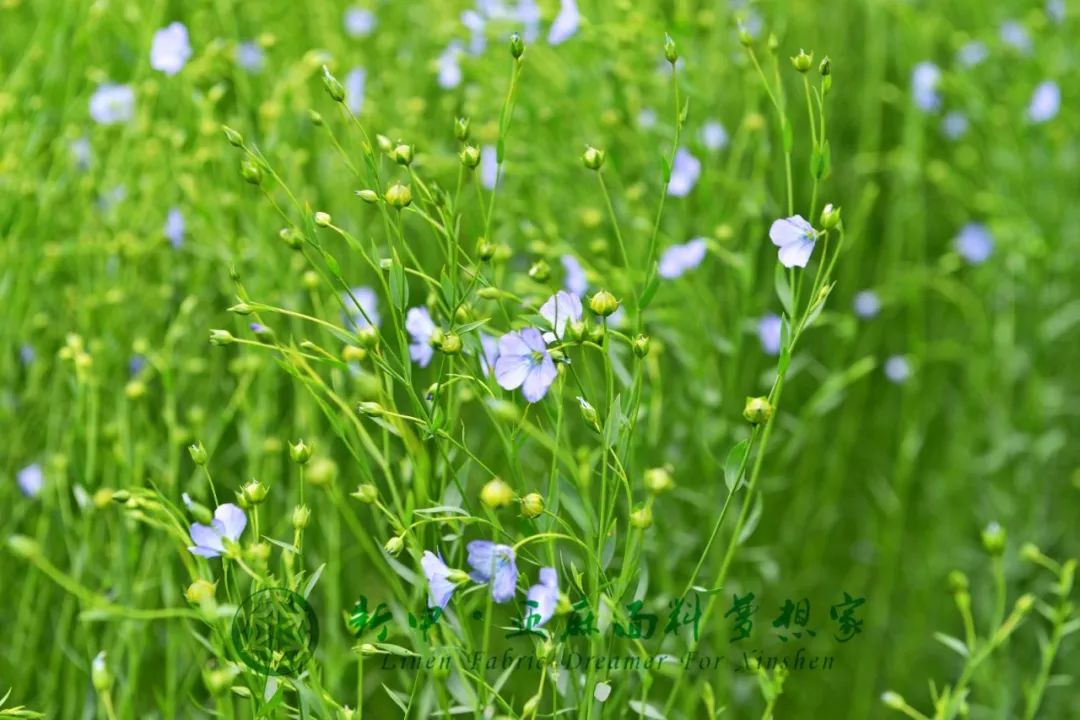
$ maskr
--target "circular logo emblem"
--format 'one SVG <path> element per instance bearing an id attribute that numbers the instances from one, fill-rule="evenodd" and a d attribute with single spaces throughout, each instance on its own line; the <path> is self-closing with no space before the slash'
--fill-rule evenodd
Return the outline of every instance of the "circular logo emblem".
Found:
<path id="1" fill-rule="evenodd" d="M 265 675 L 284 676 L 299 675 L 313 655 L 318 639 L 318 622 L 312 607 L 303 597 L 285 588 L 273 588 L 253 593 L 242 603 L 233 619 L 231 633 L 233 643 L 241 660 L 252 669 Z"/>

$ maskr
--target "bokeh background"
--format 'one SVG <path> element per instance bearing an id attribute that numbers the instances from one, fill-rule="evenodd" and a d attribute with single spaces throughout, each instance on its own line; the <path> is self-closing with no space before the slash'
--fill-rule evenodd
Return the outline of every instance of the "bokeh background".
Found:
<path id="1" fill-rule="evenodd" d="M 643 243 L 664 186 L 660 158 L 672 144 L 674 109 L 664 32 L 679 44 L 679 86 L 690 107 L 681 145 L 700 161 L 700 175 L 685 197 L 669 197 L 660 234 L 664 246 L 705 236 L 710 252 L 699 268 L 659 289 L 646 327 L 657 345 L 643 420 L 631 452 L 636 470 L 670 464 L 677 488 L 656 504 L 639 571 L 646 595 L 661 604 L 687 580 L 722 501 L 724 455 L 744 431 L 743 398 L 768 392 L 776 364 L 760 321 L 779 312 L 768 224 L 785 214 L 783 157 L 776 117 L 740 41 L 740 22 L 770 74 L 769 35 L 774 33 L 795 136 L 796 207 L 809 203 L 809 152 L 800 78 L 786 59 L 803 48 L 831 59 L 833 86 L 826 102 L 832 166 L 820 198 L 841 207 L 848 239 L 828 306 L 794 357 L 759 490 L 761 510 L 731 572 L 725 595 L 753 591 L 759 600 L 754 648 L 777 647 L 768 623 L 786 598 L 809 598 L 821 626 L 845 591 L 864 598 L 862 633 L 837 649 L 835 670 L 792 674 L 774 716 L 880 718 L 887 688 L 929 709 L 928 679 L 942 686 L 958 676 L 961 660 L 932 633 L 964 634 L 946 580 L 954 568 L 968 574 L 977 622 L 991 613 L 993 577 L 979 533 L 994 521 L 1007 531 L 1005 565 L 1010 601 L 1023 592 L 1047 593 L 1051 577 L 1016 554 L 1029 541 L 1059 561 L 1077 555 L 1080 233 L 1076 15 L 1064 3 L 868 0 L 805 3 L 578 0 L 579 25 L 557 45 L 548 36 L 560 4 L 540 0 L 538 26 L 464 2 L 367 2 L 358 16 L 340 2 L 6 2 L 0 11 L 0 535 L 33 537 L 48 563 L 80 586 L 125 608 L 185 608 L 184 548 L 122 512 L 110 492 L 152 486 L 173 500 L 204 483 L 186 448 L 204 442 L 216 482 L 232 489 L 254 477 L 283 488 L 297 479 L 287 443 L 313 440 L 323 483 L 310 489 L 309 565 L 327 563 L 315 604 L 325 628 L 318 654 L 328 692 L 354 696 L 356 655 L 341 617 L 362 591 L 376 599 L 383 581 L 360 537 L 376 548 L 390 535 L 384 520 L 346 497 L 363 478 L 316 403 L 268 353 L 207 343 L 211 327 L 244 334 L 247 321 L 226 311 L 235 301 L 234 271 L 251 297 L 339 322 L 334 291 L 305 277 L 306 265 L 278 236 L 282 218 L 238 173 L 238 156 L 220 132 L 224 122 L 255 144 L 301 201 L 359 236 L 383 234 L 381 218 L 353 194 L 363 187 L 336 154 L 326 128 L 358 159 L 360 137 L 340 118 L 319 77 L 324 63 L 346 84 L 349 103 L 369 132 L 416 144 L 422 174 L 451 187 L 459 169 L 452 121 L 467 115 L 478 144 L 493 145 L 510 74 L 509 32 L 530 32 L 491 238 L 509 248 L 508 285 L 540 257 L 550 260 L 558 287 L 562 254 L 579 256 L 596 288 L 607 280 L 611 237 L 604 200 L 579 159 L 586 143 L 606 149 L 608 180 L 625 233 Z M 119 717 L 203 717 L 213 710 L 202 675 L 210 657 L 190 620 L 87 615 L 88 600 L 15 551 L 0 553 L 0 694 L 50 717 L 98 717 L 90 660 L 107 650 Z M 975 677 L 970 717 L 1019 718 L 1024 684 L 1036 676 L 1046 620 L 1036 614 Z M 764 705 L 753 678 L 724 670 L 690 677 L 688 698 L 714 692 L 727 717 L 758 717 Z M 175 75 L 151 67 L 153 33 L 176 20 L 190 32 L 191 57 Z M 380 685 L 409 695 L 416 673 L 368 672 L 371 717 L 399 715 Z M 1080 694 L 1062 678 L 1048 690 L 1039 718 L 1076 717 Z M 108 83 L 130 87 L 130 116 L 115 121 L 91 99 Z M 287 528 L 293 495 L 271 493 L 264 512 L 270 527 Z M 1068 677 L 1080 656 L 1066 636 L 1051 674 Z M 358 285 L 371 284 L 370 269 L 343 251 L 341 271 Z M 712 618 L 706 645 L 728 653 L 728 621 Z M 543 474 L 536 444 L 522 443 L 522 463 Z M 465 216 L 466 236 L 475 238 L 480 222 L 476 205 Z M 1059 103 L 1035 100 L 1046 81 L 1058 87 Z M 659 675 L 652 686 L 661 706 L 672 679 Z M 349 401 L 364 399 L 363 384 L 340 385 Z M 671 717 L 704 717 L 690 699 Z M 486 458 L 497 441 L 478 437 L 477 452 Z M 473 493 L 487 480 L 478 473 L 466 479 Z"/>

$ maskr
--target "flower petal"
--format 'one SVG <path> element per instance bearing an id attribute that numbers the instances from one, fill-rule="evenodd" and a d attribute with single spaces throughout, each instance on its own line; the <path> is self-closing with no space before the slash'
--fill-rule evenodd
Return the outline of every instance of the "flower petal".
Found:
<path id="1" fill-rule="evenodd" d="M 246 516 L 243 510 L 234 504 L 227 503 L 217 507 L 215 511 L 215 520 L 220 522 L 223 527 L 223 534 L 231 540 L 236 541 L 246 527 L 247 521 Z"/>
<path id="2" fill-rule="evenodd" d="M 515 594 L 518 574 L 512 551 L 508 548 L 497 566 L 492 583 L 492 599 L 497 603 L 503 603 L 512 599 Z"/>
<path id="3" fill-rule="evenodd" d="M 533 366 L 529 371 L 522 386 L 522 394 L 528 402 L 535 403 L 542 399 L 557 376 L 557 369 L 551 357 L 545 353 L 544 358 L 538 366 Z"/>
<path id="4" fill-rule="evenodd" d="M 198 547 L 204 550 L 220 554 L 225 551 L 222 541 L 222 534 L 216 528 L 198 523 L 194 523 L 190 526 L 189 533 L 193 543 Z M 217 555 L 202 555 L 206 557 L 213 557 Z"/>
<path id="5" fill-rule="evenodd" d="M 521 334 L 516 332 L 513 332 L 502 335 L 498 342 L 498 354 L 504 356 L 526 356 L 531 354 L 531 350 L 522 338 Z"/>
<path id="6" fill-rule="evenodd" d="M 542 335 L 539 330 L 532 328 L 524 328 L 520 333 L 521 339 L 528 348 L 530 352 L 537 352 L 546 354 L 546 345 L 543 340 Z"/>
<path id="7" fill-rule="evenodd" d="M 490 541 L 477 540 L 469 542 L 467 546 L 468 555 L 467 562 L 474 572 L 469 575 L 478 582 L 485 582 L 489 580 L 494 569 L 494 557 L 496 544 Z"/>
<path id="8" fill-rule="evenodd" d="M 498 385 L 507 390 L 514 390 L 521 386 L 527 378 L 533 366 L 532 360 L 528 356 L 500 354 L 495 363 L 495 374 Z"/>
<path id="9" fill-rule="evenodd" d="M 803 241 L 786 245 L 780 248 L 779 253 L 779 260 L 783 266 L 789 268 L 796 267 L 805 268 L 808 263 L 815 246 L 815 240 L 803 240 Z"/>
<path id="10" fill-rule="evenodd" d="M 434 354 L 434 348 L 427 341 L 423 342 L 415 342 L 409 345 L 410 358 L 422 368 L 426 368 L 430 363 Z"/>
<path id="11" fill-rule="evenodd" d="M 426 307 L 413 307 L 408 310 L 406 318 L 406 329 L 414 340 L 428 342 L 435 329 L 435 325 Z"/>
<path id="12" fill-rule="evenodd" d="M 792 217 L 779 219 L 773 222 L 769 231 L 770 240 L 778 247 L 783 247 L 795 243 L 804 241 L 807 235 L 813 235 L 813 227 L 798 214 Z"/>

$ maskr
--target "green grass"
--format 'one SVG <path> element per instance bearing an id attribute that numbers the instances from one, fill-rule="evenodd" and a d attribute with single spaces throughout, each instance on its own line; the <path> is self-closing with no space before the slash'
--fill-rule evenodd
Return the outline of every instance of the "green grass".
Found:
<path id="1" fill-rule="evenodd" d="M 462 85 L 441 89 L 437 61 L 453 38 L 468 44 L 461 3 L 372 3 L 378 26 L 363 39 L 343 33 L 343 5 L 212 1 L 185 4 L 7 2 L 0 4 L 0 531 L 1 624 L 0 717 L 23 708 L 52 717 L 350 717 L 429 717 L 441 712 L 514 717 L 882 717 L 1067 718 L 1075 714 L 1076 617 L 1071 576 L 1077 555 L 1080 227 L 1075 15 L 1055 23 L 1038 3 L 752 3 L 763 29 L 747 48 L 739 40 L 741 4 L 580 0 L 580 31 L 554 48 L 544 40 L 559 3 L 542 2 L 541 37 L 513 60 L 507 22 L 490 24 L 485 52 L 461 55 Z M 556 345 L 566 362 L 544 399 L 533 405 L 480 372 L 480 336 L 544 326 L 537 309 L 562 285 L 567 253 L 587 268 L 585 341 L 577 328 Z M 283 586 L 307 597 L 321 630 L 304 675 L 268 681 L 244 665 L 231 632 L 234 612 L 252 592 Z M 496 606 L 484 586 L 464 582 L 433 630 L 411 628 L 427 603 L 421 553 L 439 550 L 450 568 L 467 569 L 467 541 L 491 538 L 515 547 L 520 575 L 514 602 Z M 202 560 L 189 553 L 189 525 L 257 479 L 269 493 L 248 515 L 235 558 Z M 768 235 L 772 221 L 798 212 L 821 230 L 825 203 L 840 207 L 842 222 L 820 238 L 806 270 L 783 270 Z M 541 567 L 555 567 L 562 596 L 550 639 L 506 638 Z M 464 351 L 436 352 L 427 369 L 410 362 L 404 311 L 423 304 Z M 516 655 L 673 656 L 652 669 L 568 669 L 565 662 L 503 670 L 507 647 Z M 193 58 L 171 77 L 149 66 L 153 32 L 177 19 L 190 29 Z M 458 158 L 455 118 L 470 118 L 470 144 L 502 147 L 499 185 L 493 194 Z M 131 84 L 135 98 L 132 122 L 99 126 L 87 106 L 100 82 Z M 344 323 L 342 292 L 362 285 L 378 294 L 379 333 L 357 333 Z M 704 236 L 706 260 L 676 280 L 655 275 L 660 251 Z M 363 109 L 355 118 L 327 92 L 322 66 L 340 82 L 357 65 L 368 71 Z M 665 173 L 678 146 L 702 159 L 701 177 L 688 197 L 667 196 Z M 923 60 L 940 66 L 942 109 L 926 113 L 912 101 L 911 70 Z M 746 658 L 795 653 L 832 658 L 832 668 L 751 673 Z M 787 600 L 809 601 L 811 638 L 780 640 L 774 621 Z M 995 248 L 983 264 L 966 262 L 953 240 L 969 221 L 989 228 Z M 1046 79 L 1061 85 L 1061 112 L 1043 124 L 1025 117 L 1034 88 Z M 670 610 L 703 589 L 700 634 L 664 632 Z M 361 595 L 393 616 L 384 627 L 354 636 L 347 618 Z M 780 357 L 763 351 L 757 321 L 769 312 L 788 318 Z M 861 632 L 842 643 L 829 608 L 857 596 Z M 607 327 L 588 302 L 602 288 L 621 300 L 625 325 Z M 594 610 L 598 635 L 561 639 L 577 602 Z M 653 638 L 623 638 L 635 600 L 658 620 Z M 733 598 L 754 594 L 751 637 L 734 641 Z M 264 48 L 265 67 L 253 74 L 235 63 L 236 44 L 254 39 Z M 407 184 L 413 202 L 403 210 L 356 196 Z M 39 462 L 45 485 L 35 498 L 20 493 L 16 473 Z M 1012 18 L 1028 29 L 1030 52 L 1003 43 L 998 28 Z M 398 652 L 450 656 L 450 669 L 413 670 Z M 174 249 L 161 228 L 175 206 L 187 223 L 183 245 Z M 481 501 L 481 491 L 497 475 L 512 491 L 507 508 Z M 775 411 L 755 426 L 742 417 L 747 398 L 765 396 Z M 862 320 L 851 305 L 864 288 L 881 298 L 880 314 Z M 727 128 L 727 147 L 708 151 L 700 133 L 710 119 Z M 989 48 L 984 62 L 964 69 L 956 52 L 973 39 Z M 396 165 L 379 139 L 416 146 L 412 166 Z M 943 115 L 962 111 L 970 126 L 958 140 L 942 134 Z M 911 376 L 892 383 L 883 368 L 890 357 L 905 357 Z M 545 512 L 524 518 L 520 498 L 540 493 Z M 587 145 L 606 153 L 599 173 L 581 162 Z M 829 56 L 831 87 L 821 104 L 820 60 Z M 801 47 L 814 57 L 804 77 L 791 64 Z M 312 458 L 296 463 L 289 448 L 303 438 Z M 84 167 L 71 148 L 82 137 L 92 150 Z M 682 667 L 689 651 L 722 665 Z M 675 70 L 665 59 L 665 32 L 681 58 Z M 1003 547 L 986 527 L 995 521 L 1007 531 Z"/>

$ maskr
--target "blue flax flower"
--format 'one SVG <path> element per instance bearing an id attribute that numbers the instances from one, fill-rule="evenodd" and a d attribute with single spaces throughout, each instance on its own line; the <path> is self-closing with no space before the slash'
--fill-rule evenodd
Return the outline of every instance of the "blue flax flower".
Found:
<path id="1" fill-rule="evenodd" d="M 779 249 L 778 257 L 783 266 L 789 268 L 796 267 L 805 268 L 812 254 L 816 241 L 816 233 L 810 223 L 798 215 L 774 221 L 769 230 L 770 239 Z"/>
<path id="2" fill-rule="evenodd" d="M 192 554 L 209 558 L 218 557 L 225 552 L 224 540 L 227 539 L 232 542 L 237 542 L 247 523 L 246 515 L 242 509 L 230 502 L 216 507 L 213 521 L 209 526 L 198 523 L 191 524 L 189 533 L 194 544 L 188 548 Z"/>
<path id="3" fill-rule="evenodd" d="M 428 608 L 438 607 L 445 610 L 457 585 L 450 577 L 454 573 L 445 563 L 440 556 L 429 551 L 425 551 L 421 559 L 421 565 L 428 584 Z"/>
<path id="4" fill-rule="evenodd" d="M 470 576 L 476 583 L 490 583 L 493 600 L 497 603 L 503 603 L 512 599 L 515 593 L 518 572 L 516 568 L 513 547 L 488 541 L 471 541 L 467 546 L 468 554 L 468 563 L 473 570 Z"/>
<path id="5" fill-rule="evenodd" d="M 558 601 L 559 594 L 557 573 L 554 568 L 546 567 L 539 570 L 540 583 L 530 587 L 527 594 L 527 603 L 526 622 L 532 616 L 538 616 L 539 620 L 526 627 L 538 628 L 545 624 L 554 614 Z"/>
<path id="6" fill-rule="evenodd" d="M 557 370 L 540 332 L 533 328 L 527 328 L 517 332 L 512 332 L 502 336 L 499 341 L 499 356 L 495 364 L 495 373 L 498 384 L 506 390 L 514 390 L 521 386 L 523 395 L 528 402 L 535 403 L 542 399 L 557 375 Z"/>

